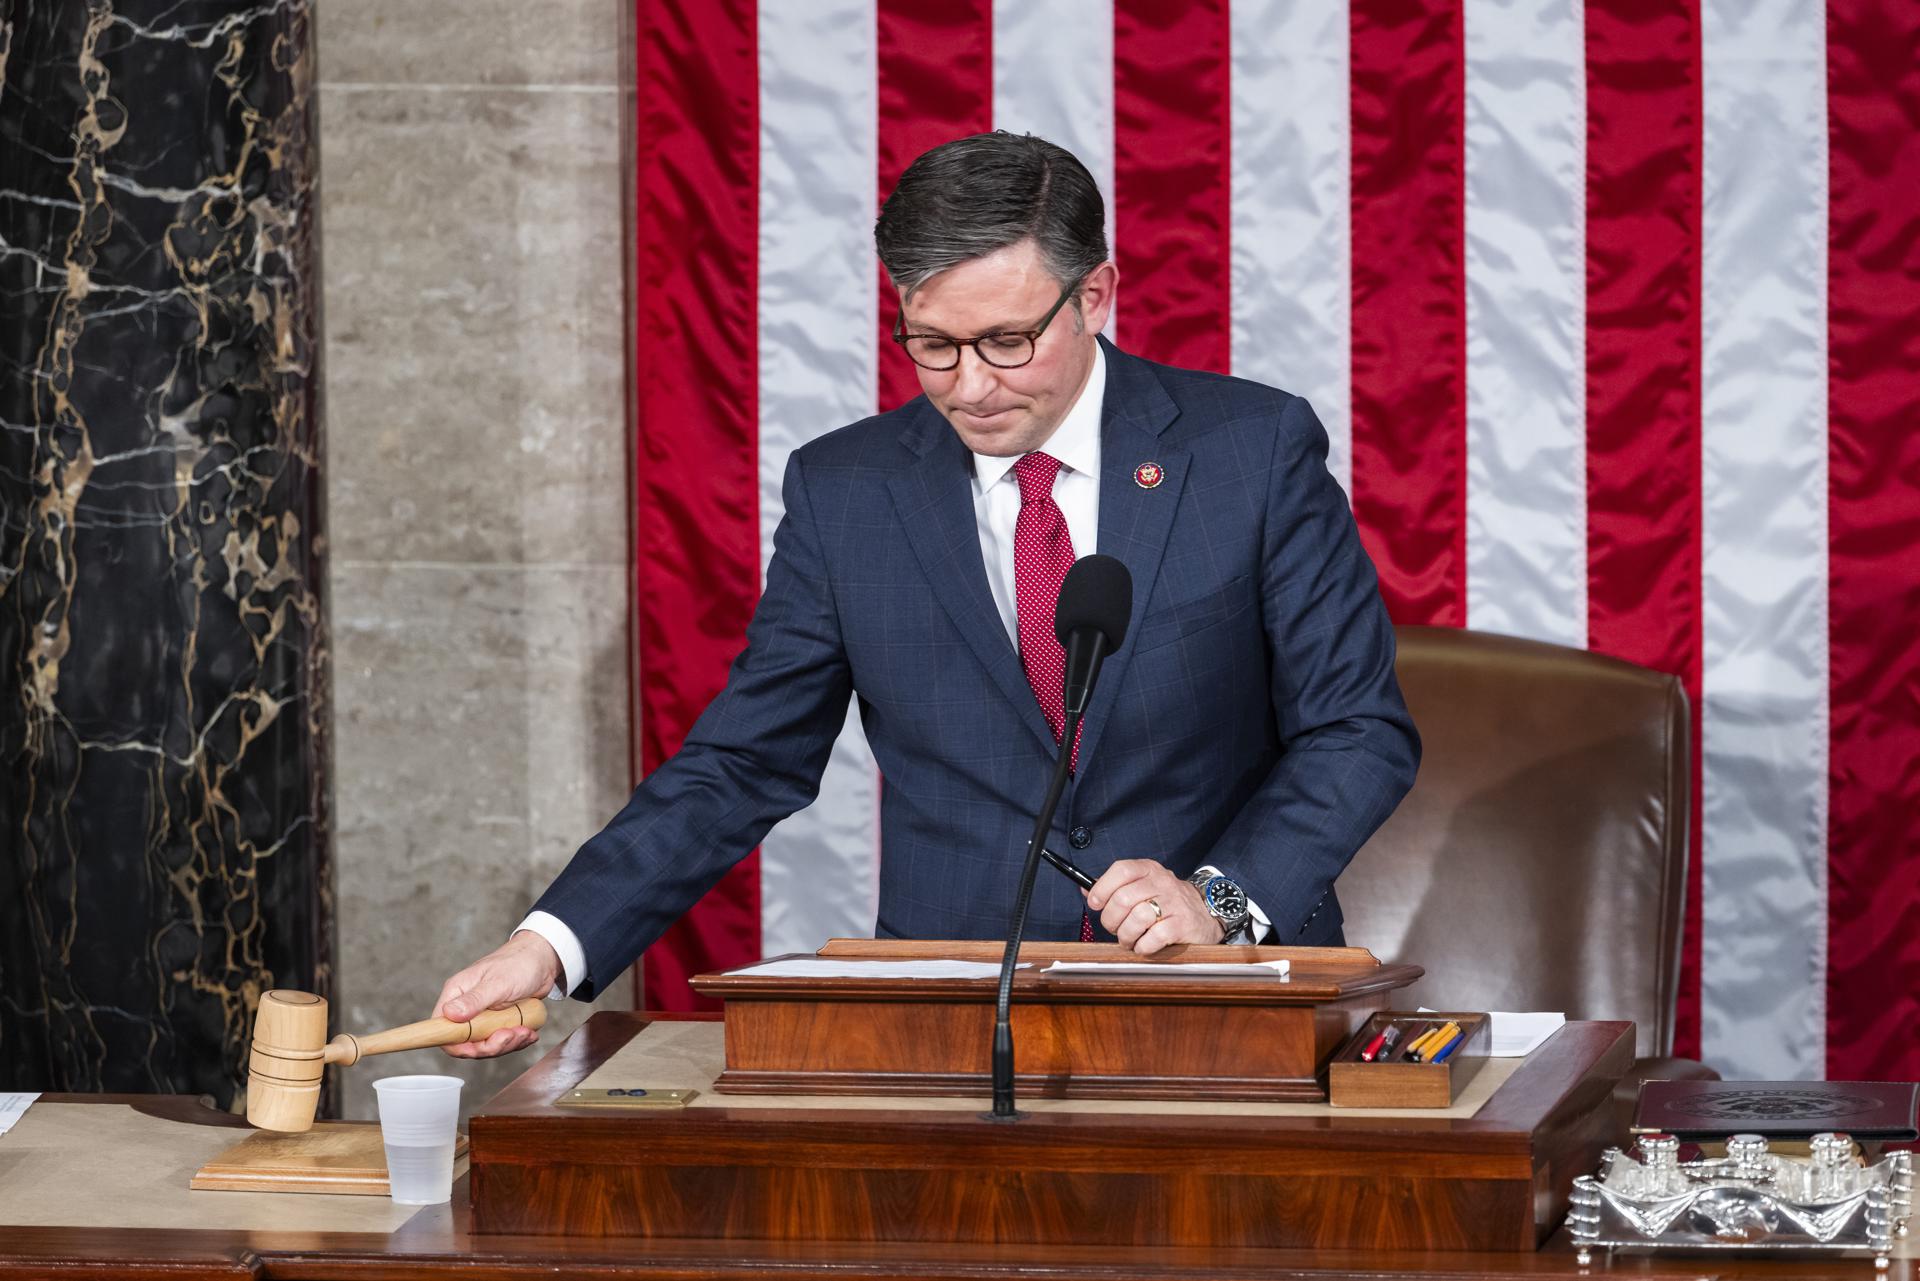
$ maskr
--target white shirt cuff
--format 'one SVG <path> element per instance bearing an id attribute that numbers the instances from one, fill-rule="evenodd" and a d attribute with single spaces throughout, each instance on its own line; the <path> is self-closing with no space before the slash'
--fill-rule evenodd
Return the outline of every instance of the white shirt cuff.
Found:
<path id="1" fill-rule="evenodd" d="M 1252 899 L 1248 898 L 1247 902 L 1250 918 L 1247 926 L 1251 934 L 1250 942 L 1257 944 L 1263 943 L 1272 933 L 1271 921 Z M 1210 876 L 1225 875 L 1220 869 L 1211 865 L 1205 865 L 1195 870 L 1197 874 L 1203 872 Z"/>
<path id="2" fill-rule="evenodd" d="M 553 947 L 561 962 L 563 978 L 548 994 L 548 999 L 562 999 L 579 987 L 586 977 L 586 960 L 583 947 L 574 932 L 563 922 L 551 914 L 537 910 L 530 913 L 513 932 L 529 931 L 541 937 Z"/>

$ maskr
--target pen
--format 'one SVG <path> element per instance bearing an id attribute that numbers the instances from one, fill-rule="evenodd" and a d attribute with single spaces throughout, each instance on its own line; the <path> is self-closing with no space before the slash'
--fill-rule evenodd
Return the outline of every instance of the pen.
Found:
<path id="1" fill-rule="evenodd" d="M 1095 883 L 1094 879 L 1066 858 L 1043 846 L 1041 850 L 1041 857 L 1056 869 L 1073 881 L 1083 890 L 1090 890 Z"/>
<path id="2" fill-rule="evenodd" d="M 1443 1062 L 1453 1054 L 1465 1040 L 1465 1032 L 1461 1031 L 1456 1033 L 1443 1047 L 1432 1056 L 1430 1062 L 1436 1064 Z"/>
<path id="3" fill-rule="evenodd" d="M 1374 1062 L 1386 1039 L 1387 1030 L 1383 1029 L 1363 1048 L 1359 1055 L 1360 1060 L 1364 1062 Z"/>
<path id="4" fill-rule="evenodd" d="M 1376 1062 L 1386 1062 L 1401 1039 L 1402 1030 L 1400 1024 L 1391 1024 L 1383 1034 L 1383 1039 L 1375 1058 Z"/>

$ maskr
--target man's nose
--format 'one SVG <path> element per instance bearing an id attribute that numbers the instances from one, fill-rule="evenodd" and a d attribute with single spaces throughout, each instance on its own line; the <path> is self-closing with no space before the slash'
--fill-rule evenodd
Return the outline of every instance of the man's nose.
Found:
<path id="1" fill-rule="evenodd" d="M 998 371 L 981 357 L 976 347 L 964 347 L 961 352 L 961 359 L 956 371 L 955 397 L 969 404 L 980 404 L 996 390 Z"/>

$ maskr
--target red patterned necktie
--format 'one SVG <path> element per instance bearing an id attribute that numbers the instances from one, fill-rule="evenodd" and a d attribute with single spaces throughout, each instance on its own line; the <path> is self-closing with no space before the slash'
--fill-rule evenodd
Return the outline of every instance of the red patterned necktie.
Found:
<path id="1" fill-rule="evenodd" d="M 1020 488 L 1022 503 L 1015 530 L 1015 580 L 1020 654 L 1030 685 L 1057 742 L 1064 731 L 1064 654 L 1055 632 L 1055 614 L 1060 587 L 1075 558 L 1071 538 L 1063 513 L 1052 498 L 1052 487 L 1061 462 L 1043 452 L 1025 454 L 1012 468 Z"/>
<path id="2" fill-rule="evenodd" d="M 1064 732 L 1064 653 L 1055 632 L 1055 615 L 1060 587 L 1075 558 L 1066 519 L 1051 494 L 1061 463 L 1043 452 L 1032 452 L 1020 459 L 1012 468 L 1021 490 L 1021 507 L 1015 530 L 1014 548 L 1019 648 L 1027 678 L 1057 743 Z M 1083 912 L 1081 941 L 1092 941 L 1090 917 Z M 1077 765 L 1079 734 L 1075 736 L 1072 764 Z"/>

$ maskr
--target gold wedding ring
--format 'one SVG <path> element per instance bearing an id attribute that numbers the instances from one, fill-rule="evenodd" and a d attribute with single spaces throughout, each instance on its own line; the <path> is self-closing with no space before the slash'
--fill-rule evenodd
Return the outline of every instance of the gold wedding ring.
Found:
<path id="1" fill-rule="evenodd" d="M 1161 906 L 1156 899 L 1152 898 L 1145 901 L 1145 905 L 1152 909 L 1156 921 L 1162 919 L 1164 914 Z"/>

